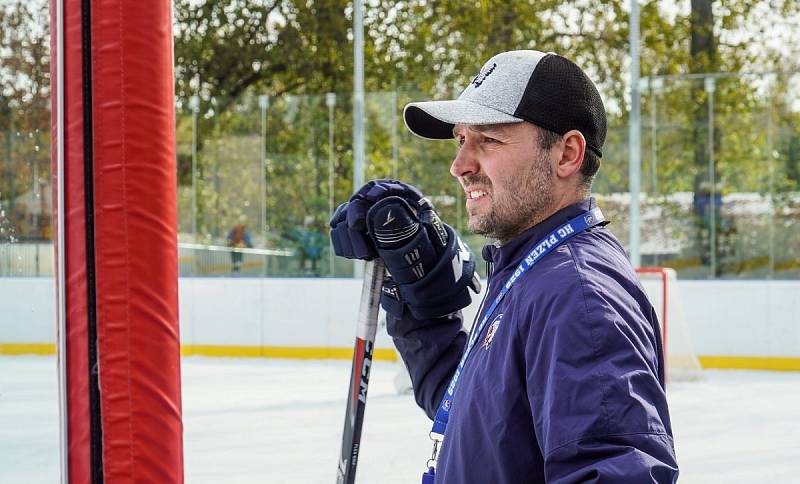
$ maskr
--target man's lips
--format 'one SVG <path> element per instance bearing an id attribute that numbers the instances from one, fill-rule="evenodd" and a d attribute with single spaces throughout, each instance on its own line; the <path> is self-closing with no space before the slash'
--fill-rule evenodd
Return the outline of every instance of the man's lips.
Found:
<path id="1" fill-rule="evenodd" d="M 490 203 L 491 197 L 489 194 L 488 190 L 476 188 L 466 188 L 465 191 L 466 199 L 465 203 L 466 207 L 470 210 L 474 210 L 488 203 Z"/>
<path id="2" fill-rule="evenodd" d="M 482 189 L 474 188 L 465 189 L 466 196 L 468 200 L 476 200 L 484 197 L 488 195 L 488 191 Z"/>

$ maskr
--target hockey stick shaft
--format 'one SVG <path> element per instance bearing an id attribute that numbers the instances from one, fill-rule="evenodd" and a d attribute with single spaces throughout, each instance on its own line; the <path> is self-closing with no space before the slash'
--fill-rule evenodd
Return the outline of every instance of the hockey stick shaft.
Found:
<path id="1" fill-rule="evenodd" d="M 356 337 L 344 425 L 341 455 L 339 461 L 337 476 L 337 484 L 353 484 L 355 480 L 367 393 L 377 326 L 379 304 L 384 272 L 384 263 L 380 258 L 366 263 L 360 303 Z"/>

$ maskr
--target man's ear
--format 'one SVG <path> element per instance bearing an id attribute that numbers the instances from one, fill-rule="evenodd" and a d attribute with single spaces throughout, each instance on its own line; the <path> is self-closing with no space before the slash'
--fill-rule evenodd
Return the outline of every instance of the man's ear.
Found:
<path id="1" fill-rule="evenodd" d="M 560 159 L 557 164 L 556 171 L 557 176 L 562 179 L 570 178 L 574 174 L 580 171 L 583 163 L 586 146 L 586 142 L 584 136 L 578 130 L 572 130 L 565 133 L 562 137 L 564 144 Z"/>

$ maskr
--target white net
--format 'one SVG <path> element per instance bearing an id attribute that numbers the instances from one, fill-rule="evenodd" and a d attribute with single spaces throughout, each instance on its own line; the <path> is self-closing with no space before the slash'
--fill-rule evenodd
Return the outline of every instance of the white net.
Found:
<path id="1" fill-rule="evenodd" d="M 693 347 L 690 333 L 681 307 L 676 274 L 674 269 L 655 267 L 649 267 L 636 270 L 652 304 L 657 312 L 662 331 L 662 339 L 666 348 L 667 380 L 694 380 L 702 378 L 702 368 Z"/>

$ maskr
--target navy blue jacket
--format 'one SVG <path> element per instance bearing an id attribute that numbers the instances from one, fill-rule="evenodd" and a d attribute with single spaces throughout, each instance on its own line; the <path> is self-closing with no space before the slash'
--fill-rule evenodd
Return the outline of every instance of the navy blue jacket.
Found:
<path id="1" fill-rule="evenodd" d="M 675 483 L 678 473 L 664 383 L 664 358 L 658 320 L 621 245 L 605 227 L 595 227 L 571 238 L 545 257 L 519 279 L 494 312 L 468 358 L 458 383 L 438 463 L 436 482 L 449 484 L 530 483 Z M 409 370 L 417 402 L 432 419 L 467 342 L 459 313 L 429 321 L 388 317 L 387 328 Z M 489 306 L 512 272 L 538 241 L 562 224 L 594 206 L 591 199 L 563 209 L 501 247 L 488 246 L 482 251 L 490 270 L 485 306 Z"/>

